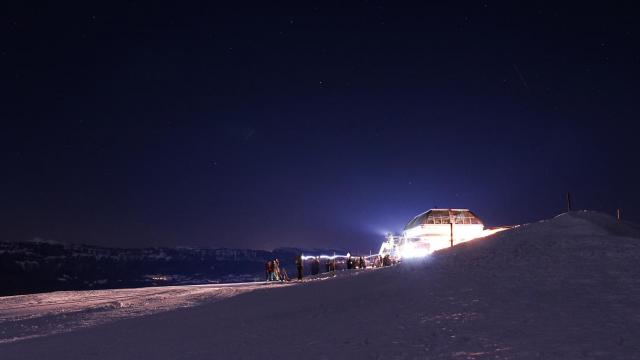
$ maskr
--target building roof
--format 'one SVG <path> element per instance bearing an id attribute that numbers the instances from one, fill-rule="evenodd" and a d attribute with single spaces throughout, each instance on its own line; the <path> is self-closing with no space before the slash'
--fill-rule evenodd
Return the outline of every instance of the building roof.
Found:
<path id="1" fill-rule="evenodd" d="M 404 231 L 421 225 L 438 224 L 447 224 L 451 223 L 458 224 L 478 224 L 483 225 L 482 221 L 472 212 L 467 209 L 431 209 L 416 216 L 405 226 Z"/>

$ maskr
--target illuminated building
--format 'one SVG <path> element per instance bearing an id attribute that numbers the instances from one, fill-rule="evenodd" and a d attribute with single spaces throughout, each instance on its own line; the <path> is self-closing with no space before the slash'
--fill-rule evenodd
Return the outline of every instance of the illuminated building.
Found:
<path id="1" fill-rule="evenodd" d="M 485 229 L 483 223 L 474 213 L 467 209 L 431 209 L 413 218 L 405 227 L 401 236 L 388 235 L 380 250 L 381 255 L 390 255 L 399 258 L 405 258 L 425 256 L 435 251 L 477 238 L 489 235 L 504 229 Z"/>

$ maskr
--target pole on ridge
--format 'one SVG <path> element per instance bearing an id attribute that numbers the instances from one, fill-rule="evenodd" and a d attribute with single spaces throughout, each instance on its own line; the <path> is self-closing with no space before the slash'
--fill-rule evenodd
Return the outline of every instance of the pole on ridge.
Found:
<path id="1" fill-rule="evenodd" d="M 448 223 L 450 224 L 450 246 L 453 247 L 453 222 Z"/>

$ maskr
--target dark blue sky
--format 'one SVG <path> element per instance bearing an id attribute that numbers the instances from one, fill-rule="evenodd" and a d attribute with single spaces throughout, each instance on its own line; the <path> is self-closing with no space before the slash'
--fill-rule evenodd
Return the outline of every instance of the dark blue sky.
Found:
<path id="1" fill-rule="evenodd" d="M 158 1 L 72 5 L 68 4 L 28 5 L 18 2 L 2 5 L 0 12 L 1 156 L 0 240 L 26 240 L 34 237 L 112 246 L 189 246 L 270 248 L 278 246 L 341 247 L 356 250 L 377 249 L 385 231 L 398 231 L 413 215 L 433 207 L 469 207 L 490 225 L 523 223 L 553 216 L 565 209 L 564 194 L 571 190 L 575 206 L 612 212 L 620 206 L 626 218 L 640 219 L 637 135 L 634 124 L 639 115 L 640 26 L 636 7 L 619 5 L 508 4 L 486 1 L 414 6 L 383 1 L 263 3 L 213 2 L 199 5 Z"/>

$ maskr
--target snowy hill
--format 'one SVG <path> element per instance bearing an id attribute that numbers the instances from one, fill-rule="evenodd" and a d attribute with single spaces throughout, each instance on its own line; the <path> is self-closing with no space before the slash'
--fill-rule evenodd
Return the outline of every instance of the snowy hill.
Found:
<path id="1" fill-rule="evenodd" d="M 66 333 L 0 344 L 0 358 L 5 359 L 255 359 L 268 355 L 283 359 L 303 358 L 324 359 L 637 359 L 640 352 L 640 266 L 640 239 L 637 225 L 617 222 L 606 215 L 594 212 L 571 212 L 549 220 L 522 226 L 438 252 L 426 259 L 384 269 L 343 271 L 335 278 L 326 276 L 287 286 L 276 284 L 254 288 L 216 302 L 203 300 L 198 306 L 111 322 Z M 27 320 L 10 320 L 12 308 L 31 299 L 27 296 L 0 299 L 11 302 L 11 307 L 0 301 L 0 328 L 28 326 Z"/>

